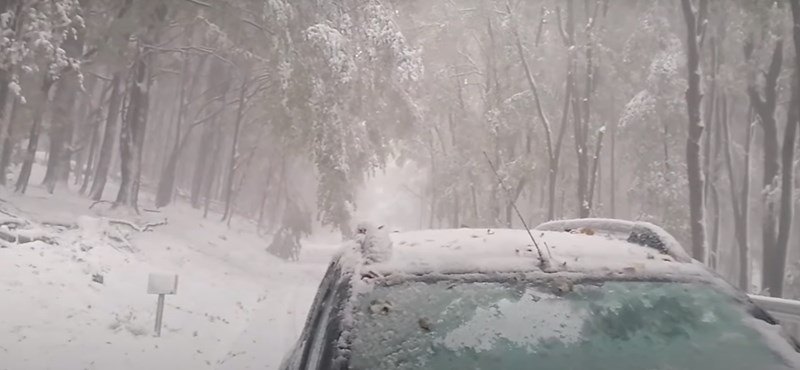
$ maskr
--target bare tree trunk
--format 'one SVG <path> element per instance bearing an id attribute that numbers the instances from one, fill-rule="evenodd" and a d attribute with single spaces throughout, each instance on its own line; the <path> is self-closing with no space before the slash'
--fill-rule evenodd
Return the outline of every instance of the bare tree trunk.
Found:
<path id="1" fill-rule="evenodd" d="M 762 285 L 771 295 L 783 290 L 777 286 L 778 282 L 776 271 L 778 267 L 777 231 L 778 223 L 775 194 L 778 185 L 780 168 L 778 130 L 775 115 L 777 103 L 778 79 L 780 74 L 783 57 L 783 50 L 782 39 L 776 41 L 769 69 L 765 76 L 764 97 L 759 93 L 756 87 L 755 74 L 750 75 L 747 91 L 751 104 L 759 118 L 759 122 L 763 132 L 763 166 L 764 172 L 762 193 L 763 197 L 762 236 L 762 248 L 763 252 L 762 265 Z M 745 44 L 745 56 L 748 61 L 752 60 L 752 39 Z"/>
<path id="2" fill-rule="evenodd" d="M 212 190 L 215 179 L 219 170 L 219 156 L 221 152 L 222 142 L 221 144 L 222 136 L 217 130 L 213 134 L 212 145 L 213 154 L 211 158 L 211 163 L 208 175 L 205 182 L 204 189 L 204 218 L 208 217 L 212 196 Z"/>
<path id="3" fill-rule="evenodd" d="M 230 216 L 234 186 L 233 180 L 234 180 L 240 130 L 243 122 L 246 103 L 246 94 L 248 82 L 248 78 L 244 77 L 240 88 L 239 101 L 234 129 L 234 134 L 230 154 L 228 160 L 228 165 L 225 186 L 225 208 L 222 220 L 226 220 Z"/>
<path id="4" fill-rule="evenodd" d="M 8 127 L 4 129 L 5 133 L 3 138 L 2 155 L 0 158 L 0 185 L 6 185 L 6 173 L 8 168 L 13 147 L 16 143 L 13 139 L 15 117 L 10 117 Z M 9 85 L 13 66 L 6 66 L 6 68 L 0 68 L 0 122 L 5 117 L 6 109 L 9 97 Z M 19 0 L 2 0 L 0 3 L 0 14 L 11 14 L 7 11 L 14 9 L 13 14 L 17 15 L 21 14 L 23 2 Z M 21 23 L 22 17 L 15 16 L 13 19 L 8 20 L 11 28 L 15 30 L 15 35 L 11 36 L 15 39 L 18 39 L 21 29 Z M 14 96 L 11 104 L 12 116 L 18 104 L 18 97 Z"/>
<path id="5" fill-rule="evenodd" d="M 141 178 L 142 147 L 147 121 L 150 80 L 149 75 L 149 56 L 144 55 L 140 45 L 133 67 L 133 78 L 128 91 L 130 98 L 125 118 L 122 123 L 120 134 L 121 181 L 119 190 L 114 206 L 122 206 L 130 208 L 138 212 L 138 194 Z"/>
<path id="6" fill-rule="evenodd" d="M 187 107 L 186 100 L 186 92 L 188 79 L 189 67 L 188 55 L 184 52 L 182 55 L 183 59 L 181 68 L 180 83 L 180 91 L 178 101 L 177 118 L 175 121 L 176 131 L 166 164 L 162 170 L 157 189 L 155 202 L 156 207 L 163 207 L 167 205 L 171 202 L 174 190 L 176 178 L 176 173 L 181 144 L 182 126 Z"/>
<path id="7" fill-rule="evenodd" d="M 597 140 L 595 148 L 595 152 L 592 158 L 592 169 L 590 174 L 590 178 L 588 190 L 588 197 L 587 201 L 588 209 L 591 212 L 593 209 L 594 204 L 593 204 L 595 189 L 597 181 L 599 170 L 600 156 L 602 151 L 604 135 L 605 135 L 605 127 L 598 131 Z M 591 215 L 590 213 L 587 217 Z"/>
<path id="8" fill-rule="evenodd" d="M 102 199 L 103 194 L 112 160 L 115 141 L 117 137 L 117 123 L 120 113 L 122 95 L 120 90 L 121 88 L 122 72 L 118 72 L 113 75 L 112 82 L 111 92 L 102 143 L 98 157 L 99 158 L 89 196 L 93 200 L 97 201 Z"/>
<path id="9" fill-rule="evenodd" d="M 790 0 L 793 17 L 793 38 L 795 49 L 795 69 L 792 78 L 792 88 L 791 97 L 788 109 L 786 129 L 785 130 L 781 161 L 782 169 L 781 181 L 780 214 L 775 256 L 775 264 L 777 268 L 770 273 L 775 291 L 770 290 L 773 296 L 778 297 L 783 296 L 783 292 L 788 251 L 788 245 L 791 234 L 791 226 L 793 214 L 794 198 L 794 154 L 798 122 L 800 118 L 800 0 Z"/>
<path id="10" fill-rule="evenodd" d="M 779 223 L 775 250 L 775 264 L 777 268 L 770 272 L 775 290 L 772 295 L 776 297 L 783 297 L 783 292 L 788 252 L 788 245 L 791 234 L 791 224 L 793 216 L 794 194 L 794 154 L 800 106 L 800 81 L 798 81 L 800 70 L 795 70 L 792 92 L 782 150 L 782 167 Z"/>
<path id="11" fill-rule="evenodd" d="M 43 117 L 49 106 L 49 92 L 54 82 L 48 74 L 42 84 L 41 91 L 41 105 L 35 110 L 33 123 L 31 127 L 27 149 L 22 168 L 15 187 L 15 191 L 24 194 L 28 185 L 37 150 Z"/>
<path id="12" fill-rule="evenodd" d="M 100 130 L 99 119 L 97 124 L 92 123 L 90 128 L 91 132 L 91 136 L 89 146 L 89 151 L 84 170 L 82 172 L 82 176 L 81 187 L 79 191 L 81 194 L 85 194 L 88 188 L 91 179 L 91 175 L 94 169 L 97 147 L 99 143 Z"/>
<path id="13" fill-rule="evenodd" d="M 273 178 L 272 171 L 272 163 L 266 169 L 265 173 L 265 178 L 264 182 L 262 186 L 262 194 L 260 202 L 257 225 L 257 230 L 260 235 L 263 225 L 265 210 L 268 202 L 270 190 L 270 186 Z"/>
<path id="14" fill-rule="evenodd" d="M 700 51 L 705 29 L 707 11 L 708 7 L 707 0 L 699 0 L 699 10 L 695 11 L 691 0 L 682 0 L 682 8 L 687 28 L 687 55 L 688 87 L 686 93 L 686 97 L 688 116 L 689 136 L 687 140 L 686 154 L 690 204 L 690 221 L 693 258 L 706 263 L 706 241 L 703 204 L 703 198 L 704 182 L 701 165 L 701 147 L 700 143 L 704 129 L 700 109 L 702 99 L 700 61 Z"/>
<path id="15" fill-rule="evenodd" d="M 610 143 L 610 151 L 609 155 L 610 159 L 610 185 L 609 190 L 610 212 L 609 216 L 612 218 L 616 218 L 617 213 L 616 202 L 617 185 L 616 164 L 616 144 L 617 128 L 618 126 L 616 121 L 612 123 Z"/>
<path id="16" fill-rule="evenodd" d="M 190 124 L 184 133 L 182 129 L 187 113 L 189 103 L 187 100 L 187 89 L 192 92 L 197 85 L 198 79 L 205 65 L 206 58 L 201 59 L 192 73 L 191 72 L 190 63 L 188 59 L 188 55 L 184 55 L 184 59 L 182 67 L 181 80 L 179 99 L 178 116 L 176 122 L 176 134 L 170 150 L 168 160 L 166 165 L 163 169 L 160 177 L 156 197 L 156 206 L 161 207 L 165 206 L 171 202 L 173 197 L 177 176 L 178 162 L 191 132 L 196 126 L 205 121 L 201 120 Z M 205 120 L 214 117 L 221 112 L 215 112 Z M 189 80 L 188 75 L 194 76 Z M 224 108 L 224 100 L 223 105 L 220 110 Z"/>
<path id="17" fill-rule="evenodd" d="M 71 82 L 71 77 L 63 76 L 57 83 L 52 104 L 53 110 L 51 121 L 51 129 L 49 135 L 49 142 L 50 146 L 46 172 L 42 184 L 46 188 L 49 193 L 53 193 L 57 183 L 63 180 L 62 172 L 65 172 L 65 167 L 70 165 L 66 161 L 67 144 L 72 140 L 68 126 L 72 125 L 72 98 L 75 94 L 75 87 Z"/>
<path id="18" fill-rule="evenodd" d="M 717 57 L 716 40 L 714 36 L 710 36 L 709 42 L 710 56 L 710 71 L 708 81 L 708 89 L 709 93 L 705 100 L 704 118 L 703 121 L 706 125 L 703 148 L 704 152 L 703 156 L 704 160 L 704 178 L 706 179 L 704 191 L 706 195 L 710 194 L 713 181 L 712 170 L 712 140 L 714 128 L 715 111 L 716 107 L 717 79 Z M 706 209 L 710 209 L 711 205 L 711 197 L 706 196 L 704 200 Z"/>
<path id="19" fill-rule="evenodd" d="M 213 143 L 215 126 L 217 125 L 216 117 L 206 125 L 201 136 L 201 139 L 197 149 L 196 159 L 193 176 L 192 184 L 191 203 L 194 208 L 199 208 L 206 180 L 209 170 L 209 156 L 212 154 L 210 149 Z M 224 106 L 224 98 L 222 103 Z"/>
<path id="20" fill-rule="evenodd" d="M 547 219 L 552 221 L 555 217 L 556 195 L 556 187 L 558 174 L 560 154 L 568 116 L 569 104 L 572 92 L 573 76 L 569 67 L 567 76 L 566 93 L 562 117 L 561 126 L 558 135 L 557 143 L 553 144 L 552 129 L 550 123 L 544 112 L 536 81 L 528 63 L 516 26 L 515 25 L 514 32 L 516 49 L 525 73 L 526 79 L 530 90 L 534 97 L 534 103 L 536 104 L 538 117 L 545 131 L 545 135 L 548 157 L 548 208 Z M 511 12 L 511 7 L 507 4 L 507 12 Z M 543 16 L 546 14 L 543 10 Z"/>
<path id="21" fill-rule="evenodd" d="M 704 122 L 708 125 L 705 131 L 704 154 L 704 173 L 705 183 L 704 193 L 705 197 L 704 201 L 708 220 L 711 224 L 711 233 L 709 241 L 710 252 L 708 261 L 711 268 L 717 270 L 720 263 L 719 247 L 720 227 L 720 209 L 719 194 L 716 184 L 716 159 L 719 148 L 718 140 L 720 136 L 718 124 L 720 118 L 718 112 L 718 93 L 717 82 L 719 66 L 719 52 L 715 36 L 710 36 L 710 78 L 708 83 L 709 95 L 705 102 L 705 113 Z"/>
<path id="22" fill-rule="evenodd" d="M 78 115 L 79 122 L 81 122 L 81 129 L 78 135 L 82 138 L 78 142 L 73 144 L 78 155 L 76 159 L 75 178 L 74 185 L 81 185 L 79 192 L 84 195 L 87 190 L 96 164 L 97 152 L 101 137 L 102 107 L 106 100 L 107 94 L 110 90 L 110 85 L 105 85 L 97 79 L 93 79 L 84 98 L 77 103 L 80 107 Z M 93 104 L 95 88 L 101 91 L 97 105 Z M 84 141 L 87 134 L 89 137 L 88 142 Z"/>
<path id="23" fill-rule="evenodd" d="M 723 105 L 723 117 L 721 123 L 721 127 L 725 149 L 724 153 L 730 191 L 731 203 L 733 208 L 734 230 L 738 246 L 739 270 L 739 277 L 738 284 L 740 289 L 749 291 L 750 285 L 750 260 L 748 234 L 749 191 L 750 175 L 750 147 L 752 130 L 749 126 L 750 120 L 748 120 L 745 148 L 745 155 L 743 163 L 742 190 L 738 189 L 737 183 L 739 179 L 735 172 L 733 161 L 733 157 L 729 124 L 729 117 L 727 105 L 727 98 L 723 97 L 721 104 Z M 748 118 L 752 118 L 752 114 L 748 114 Z"/>
<path id="24" fill-rule="evenodd" d="M 209 176 L 209 162 L 215 135 L 219 119 L 227 104 L 227 95 L 230 88 L 230 79 L 228 71 L 222 63 L 212 58 L 209 61 L 209 69 L 208 78 L 206 84 L 209 88 L 210 96 L 214 97 L 212 104 L 218 104 L 219 106 L 215 114 L 211 116 L 208 122 L 204 124 L 203 130 L 197 150 L 192 178 L 192 186 L 191 203 L 194 208 L 200 208 L 201 202 L 204 192 L 204 186 Z"/>
<path id="25" fill-rule="evenodd" d="M 8 124 L 3 142 L 2 153 L 0 153 L 0 185 L 6 185 L 7 179 L 6 177 L 11 160 L 15 143 L 15 139 L 14 137 L 16 134 L 15 130 L 17 125 L 18 112 L 20 108 L 19 98 L 15 96 L 12 100 L 11 105 Z"/>
<path id="26" fill-rule="evenodd" d="M 53 108 L 52 127 L 50 135 L 50 153 L 45 177 L 43 182 L 49 193 L 53 193 L 57 184 L 61 183 L 66 187 L 70 172 L 72 153 L 72 142 L 74 131 L 74 117 L 75 97 L 79 88 L 78 73 L 70 68 L 63 73 L 58 80 L 53 101 Z M 63 48 L 68 58 L 81 58 L 83 46 L 83 28 L 73 23 L 72 27 L 81 31 L 70 32 L 63 44 Z"/>
<path id="27" fill-rule="evenodd" d="M 709 261 L 709 266 L 713 269 L 718 270 L 720 258 L 719 252 L 720 224 L 720 207 L 719 194 L 715 184 L 710 185 L 710 194 L 713 216 L 712 220 L 710 246 L 711 251 Z"/>
<path id="28" fill-rule="evenodd" d="M 432 129 L 429 136 L 428 134 L 428 146 L 430 165 L 429 183 L 430 201 L 429 209 L 428 228 L 433 230 L 434 226 L 435 216 L 437 209 L 438 196 L 437 191 L 437 184 L 438 180 L 437 165 L 434 141 L 433 136 L 433 131 Z"/>

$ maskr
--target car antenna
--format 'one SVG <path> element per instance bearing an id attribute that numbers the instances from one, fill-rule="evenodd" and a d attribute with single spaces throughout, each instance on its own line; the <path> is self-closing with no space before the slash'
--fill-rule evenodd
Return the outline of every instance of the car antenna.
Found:
<path id="1" fill-rule="evenodd" d="M 547 260 L 543 254 L 536 240 L 518 208 L 515 203 L 509 191 L 505 186 L 503 182 L 502 178 L 489 157 L 485 151 L 483 151 L 483 154 L 490 167 L 497 178 L 500 185 L 503 189 L 507 196 L 511 205 L 522 224 L 529 236 L 533 244 L 537 251 L 539 258 L 541 264 L 546 267 L 547 263 Z M 550 255 L 550 251 L 545 242 L 544 244 L 547 249 L 548 255 Z"/>

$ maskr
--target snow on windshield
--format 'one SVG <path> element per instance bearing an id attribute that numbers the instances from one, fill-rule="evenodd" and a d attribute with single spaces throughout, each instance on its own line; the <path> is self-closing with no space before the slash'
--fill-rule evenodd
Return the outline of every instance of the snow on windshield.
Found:
<path id="1" fill-rule="evenodd" d="M 563 279 L 536 284 L 521 281 L 468 283 L 449 280 L 434 282 L 406 282 L 389 286 L 379 286 L 360 297 L 356 311 L 351 363 L 352 369 L 521 369 L 535 362 L 538 369 L 616 369 L 620 370 L 665 369 L 729 370 L 734 369 L 790 369 L 791 359 L 785 358 L 788 342 L 779 343 L 762 335 L 764 331 L 754 327 L 746 311 L 727 296 L 705 285 L 662 282 L 636 282 L 574 283 Z"/>

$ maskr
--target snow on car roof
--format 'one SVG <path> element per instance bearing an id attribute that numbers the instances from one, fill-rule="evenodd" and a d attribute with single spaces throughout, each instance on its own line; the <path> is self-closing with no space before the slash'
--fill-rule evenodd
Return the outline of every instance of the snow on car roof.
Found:
<path id="1" fill-rule="evenodd" d="M 386 259 L 369 265 L 369 270 L 383 274 L 397 272 L 420 273 L 434 272 L 447 273 L 485 273 L 545 270 L 549 271 L 582 272 L 597 271 L 637 273 L 654 272 L 675 272 L 694 274 L 706 274 L 705 270 L 691 262 L 685 263 L 662 251 L 604 234 L 589 235 L 584 233 L 532 230 L 537 242 L 548 262 L 547 266 L 542 266 L 538 253 L 527 231 L 504 229 L 470 229 L 466 228 L 416 231 L 388 234 L 391 241 L 391 255 Z"/>

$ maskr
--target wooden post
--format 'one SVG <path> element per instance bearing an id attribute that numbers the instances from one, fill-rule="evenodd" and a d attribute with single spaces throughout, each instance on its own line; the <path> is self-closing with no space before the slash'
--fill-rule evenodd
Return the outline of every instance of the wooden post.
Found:
<path id="1" fill-rule="evenodd" d="M 165 294 L 159 294 L 158 297 L 156 314 L 155 329 L 154 329 L 157 337 L 161 337 L 162 320 L 163 316 L 164 302 L 165 298 Z"/>

